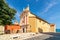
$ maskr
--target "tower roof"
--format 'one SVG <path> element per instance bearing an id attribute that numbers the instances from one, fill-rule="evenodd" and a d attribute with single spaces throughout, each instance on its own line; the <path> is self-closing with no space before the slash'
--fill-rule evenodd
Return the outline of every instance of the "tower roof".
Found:
<path id="1" fill-rule="evenodd" d="M 28 6 L 24 9 L 23 7 L 23 11 L 29 11 L 29 3 Z"/>

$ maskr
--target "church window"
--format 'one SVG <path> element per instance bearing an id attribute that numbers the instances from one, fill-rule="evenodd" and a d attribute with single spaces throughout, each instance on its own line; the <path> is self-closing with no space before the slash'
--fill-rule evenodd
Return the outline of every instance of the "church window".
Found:
<path id="1" fill-rule="evenodd" d="M 41 21 L 42 20 L 38 21 L 41 22 Z"/>
<path id="2" fill-rule="evenodd" d="M 45 22 L 42 23 L 45 24 Z"/>

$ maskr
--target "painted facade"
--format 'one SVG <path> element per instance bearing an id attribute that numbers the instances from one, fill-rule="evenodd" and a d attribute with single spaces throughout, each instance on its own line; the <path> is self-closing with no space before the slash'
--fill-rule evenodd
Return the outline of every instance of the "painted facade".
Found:
<path id="1" fill-rule="evenodd" d="M 29 7 L 29 6 L 25 9 L 23 9 L 23 11 L 20 16 L 21 21 L 20 19 L 20 25 L 23 32 L 55 32 L 55 26 L 51 27 L 53 26 L 49 25 L 51 24 L 46 21 L 40 18 L 36 15 L 31 12 L 30 13 Z"/>

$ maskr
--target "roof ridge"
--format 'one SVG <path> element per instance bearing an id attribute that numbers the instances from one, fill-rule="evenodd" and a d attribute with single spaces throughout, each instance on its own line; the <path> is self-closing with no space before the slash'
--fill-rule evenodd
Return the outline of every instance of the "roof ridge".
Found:
<path id="1" fill-rule="evenodd" d="M 49 24 L 51 24 L 45 20 L 41 18 L 35 14 L 31 12 L 30 13 L 34 15 L 39 19 L 40 19 Z"/>

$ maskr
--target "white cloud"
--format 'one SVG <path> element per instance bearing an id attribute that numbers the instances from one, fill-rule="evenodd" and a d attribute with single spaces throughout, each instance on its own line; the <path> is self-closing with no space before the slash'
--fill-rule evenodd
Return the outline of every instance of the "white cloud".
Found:
<path id="1" fill-rule="evenodd" d="M 49 20 L 55 20 L 60 19 L 60 15 L 54 15 L 50 17 L 49 16 Z"/>
<path id="2" fill-rule="evenodd" d="M 43 12 L 40 13 L 44 13 L 48 12 L 48 10 L 54 6 L 54 5 L 58 3 L 55 2 L 51 2 L 53 3 L 48 3 L 48 5 Z"/>
<path id="3" fill-rule="evenodd" d="M 16 20 L 19 20 L 20 18 L 20 12 L 17 12 L 15 15 Z"/>
<path id="4" fill-rule="evenodd" d="M 18 11 L 15 16 L 16 18 L 20 16 L 20 13 Z"/>

